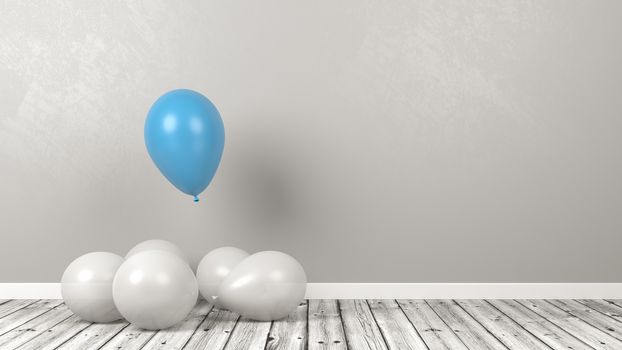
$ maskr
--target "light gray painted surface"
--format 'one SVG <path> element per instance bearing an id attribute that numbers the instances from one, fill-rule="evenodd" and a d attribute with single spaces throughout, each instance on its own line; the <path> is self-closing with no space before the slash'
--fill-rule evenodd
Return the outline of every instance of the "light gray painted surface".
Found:
<path id="1" fill-rule="evenodd" d="M 622 282 L 619 266 L 622 241 L 622 1 L 485 1 L 379 0 L 309 1 L 0 1 L 0 282 L 58 282 L 65 265 L 78 255 L 98 249 L 124 254 L 134 243 L 159 236 L 179 244 L 195 261 L 212 248 L 230 244 L 252 251 L 273 249 L 286 251 L 302 261 L 311 282 Z M 226 126 L 227 140 L 220 170 L 198 205 L 167 183 L 149 159 L 143 143 L 143 122 L 149 106 L 161 93 L 180 86 L 202 91 L 218 105 Z"/>

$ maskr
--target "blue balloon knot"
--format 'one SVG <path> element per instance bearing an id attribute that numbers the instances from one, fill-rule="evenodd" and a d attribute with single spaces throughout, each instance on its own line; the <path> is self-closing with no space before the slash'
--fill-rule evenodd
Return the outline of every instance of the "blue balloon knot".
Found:
<path id="1" fill-rule="evenodd" d="M 199 200 L 198 196 L 195 195 L 194 198 L 194 202 L 196 202 L 194 203 L 199 202 Z"/>

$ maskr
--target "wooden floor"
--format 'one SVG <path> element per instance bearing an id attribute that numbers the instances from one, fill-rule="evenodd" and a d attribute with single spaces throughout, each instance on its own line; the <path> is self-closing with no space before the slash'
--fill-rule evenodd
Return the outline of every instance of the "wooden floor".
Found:
<path id="1" fill-rule="evenodd" d="M 107 324 L 95 324 L 82 321 L 72 314 L 60 300 L 0 300 L 0 349 L 284 349 L 539 349 L 622 349 L 622 300 L 311 300 L 303 302 L 288 319 L 271 322 L 257 322 L 248 320 L 228 311 L 215 308 L 204 302 L 199 303 L 185 321 L 170 329 L 159 331 L 145 331 L 121 321 Z"/>

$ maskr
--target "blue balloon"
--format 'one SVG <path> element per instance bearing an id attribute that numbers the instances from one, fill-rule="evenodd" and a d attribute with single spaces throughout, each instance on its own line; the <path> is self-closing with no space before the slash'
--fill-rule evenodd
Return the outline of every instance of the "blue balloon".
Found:
<path id="1" fill-rule="evenodd" d="M 151 158 L 163 175 L 179 190 L 194 197 L 197 202 L 198 196 L 210 183 L 219 165 L 224 146 L 224 128 L 222 120 L 218 111 L 212 102 L 200 93 L 185 88 L 168 92 L 159 98 L 153 105 L 149 111 L 146 119 L 144 133 L 146 147 Z"/>

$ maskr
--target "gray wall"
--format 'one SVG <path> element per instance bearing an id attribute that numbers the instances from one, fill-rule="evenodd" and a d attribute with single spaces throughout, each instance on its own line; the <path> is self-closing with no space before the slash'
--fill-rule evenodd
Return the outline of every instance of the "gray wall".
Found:
<path id="1" fill-rule="evenodd" d="M 179 244 L 195 260 L 214 247 L 231 244 L 252 251 L 271 249 L 287 251 L 304 263 L 311 282 L 622 282 L 619 268 L 622 224 L 622 1 L 432 1 L 411 0 L 277 1 L 12 1 L 0 2 L 0 282 L 57 281 L 66 264 L 79 255 L 96 249 L 124 253 L 135 243 L 158 236 Z M 172 187 L 153 166 L 143 144 L 143 122 L 149 106 L 161 93 L 182 86 L 208 94 L 222 112 L 228 138 L 221 168 L 198 205 Z"/>

